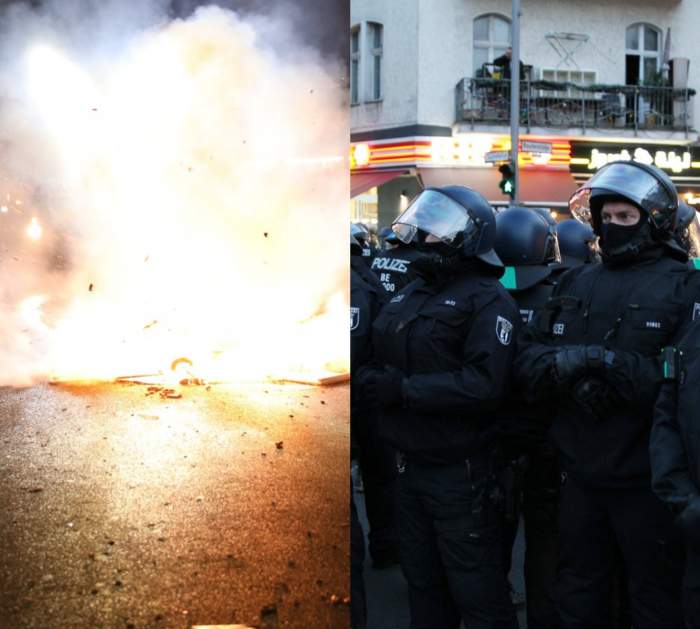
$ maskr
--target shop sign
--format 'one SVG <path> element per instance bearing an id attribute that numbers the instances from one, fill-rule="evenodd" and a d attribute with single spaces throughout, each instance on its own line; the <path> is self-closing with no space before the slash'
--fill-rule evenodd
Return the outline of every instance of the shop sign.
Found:
<path id="1" fill-rule="evenodd" d="M 633 144 L 619 145 L 604 143 L 585 143 L 573 141 L 570 167 L 571 173 L 590 173 L 599 169 L 609 163 L 620 161 L 633 161 L 656 166 L 674 175 L 684 174 L 700 176 L 700 154 L 696 147 L 686 146 L 644 145 Z"/>

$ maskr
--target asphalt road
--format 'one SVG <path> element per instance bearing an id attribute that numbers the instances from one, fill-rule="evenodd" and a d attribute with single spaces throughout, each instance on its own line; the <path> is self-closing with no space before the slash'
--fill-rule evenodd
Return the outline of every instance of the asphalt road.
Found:
<path id="1" fill-rule="evenodd" d="M 348 626 L 349 562 L 348 472 L 349 468 L 348 385 L 321 388 L 293 385 L 183 387 L 181 399 L 168 399 L 140 384 L 114 384 L 89 386 L 43 385 L 22 389 L 0 388 L 0 627 L 83 628 L 151 627 L 188 628 L 195 625 L 240 624 L 265 628 L 284 627 L 342 628 Z"/>

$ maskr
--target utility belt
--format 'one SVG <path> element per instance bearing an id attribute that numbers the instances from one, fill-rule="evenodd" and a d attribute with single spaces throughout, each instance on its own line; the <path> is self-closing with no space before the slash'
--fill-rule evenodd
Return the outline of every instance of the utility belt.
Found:
<path id="1" fill-rule="evenodd" d="M 504 462 L 500 451 L 495 449 L 485 454 L 480 454 L 453 462 L 435 463 L 427 462 L 419 457 L 407 456 L 401 452 L 396 452 L 397 469 L 399 474 L 404 474 L 410 471 L 416 471 L 425 470 L 432 473 L 441 470 L 460 470 L 459 477 L 464 479 L 472 494 L 471 500 L 472 512 L 476 515 L 501 510 L 504 503 L 504 493 L 502 487 L 502 475 L 504 467 Z"/>
<path id="2" fill-rule="evenodd" d="M 468 482 L 474 482 L 483 476 L 498 475 L 506 464 L 500 449 L 494 448 L 488 452 L 468 457 L 451 457 L 441 460 L 430 462 L 419 456 L 408 455 L 400 451 L 396 451 L 396 460 L 397 470 L 400 474 L 405 472 L 409 467 L 414 468 L 436 469 L 460 466 L 466 467 Z"/>

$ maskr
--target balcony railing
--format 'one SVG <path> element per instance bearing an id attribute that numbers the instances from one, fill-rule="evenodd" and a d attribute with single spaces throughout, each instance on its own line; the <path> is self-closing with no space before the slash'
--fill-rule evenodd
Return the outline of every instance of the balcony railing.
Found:
<path id="1" fill-rule="evenodd" d="M 582 86 L 571 83 L 521 80 L 520 124 L 528 129 L 532 127 L 616 129 L 685 131 L 686 136 L 693 127 L 693 100 L 696 91 L 687 87 L 683 89 L 668 87 L 600 85 Z M 510 124 L 510 79 L 476 78 L 464 78 L 456 86 L 457 120 L 461 122 L 493 124 Z"/>

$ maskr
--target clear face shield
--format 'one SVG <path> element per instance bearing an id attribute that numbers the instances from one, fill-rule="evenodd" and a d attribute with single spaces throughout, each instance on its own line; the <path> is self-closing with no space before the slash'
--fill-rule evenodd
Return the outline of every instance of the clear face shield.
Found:
<path id="1" fill-rule="evenodd" d="M 419 230 L 425 233 L 425 242 L 441 242 L 454 247 L 456 239 L 461 235 L 468 236 L 477 227 L 464 207 L 446 195 L 434 190 L 424 190 L 411 204 L 392 224 L 392 228 L 398 239 L 407 244 L 411 243 L 419 234 Z"/>
<path id="2" fill-rule="evenodd" d="M 666 206 L 671 200 L 670 194 L 659 180 L 646 170 L 626 162 L 616 162 L 601 170 L 588 181 L 570 198 L 569 205 L 572 215 L 582 222 L 592 223 L 590 199 L 592 189 L 608 191 L 612 194 L 617 194 L 623 196 L 641 207 L 654 206 Z"/>

